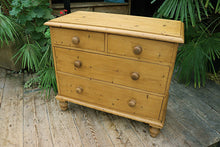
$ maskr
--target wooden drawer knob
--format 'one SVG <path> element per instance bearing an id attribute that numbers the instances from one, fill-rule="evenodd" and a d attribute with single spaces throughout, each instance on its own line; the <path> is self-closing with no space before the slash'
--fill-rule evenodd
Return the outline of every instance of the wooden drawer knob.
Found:
<path id="1" fill-rule="evenodd" d="M 135 107 L 136 103 L 136 100 L 132 99 L 130 101 L 129 99 L 128 105 L 131 107 Z"/>
<path id="2" fill-rule="evenodd" d="M 77 45 L 78 43 L 79 45 L 80 41 L 79 37 L 76 36 L 72 38 L 72 40 L 73 44 Z"/>
<path id="3" fill-rule="evenodd" d="M 138 80 L 140 77 L 139 73 L 135 72 L 132 72 L 131 75 L 132 80 Z"/>
<path id="4" fill-rule="evenodd" d="M 133 50 L 134 54 L 138 55 L 141 54 L 142 51 L 142 47 L 140 46 L 135 46 Z"/>
<path id="5" fill-rule="evenodd" d="M 74 66 L 78 68 L 80 68 L 82 65 L 81 61 L 77 60 L 74 62 Z"/>
<path id="6" fill-rule="evenodd" d="M 76 90 L 77 93 L 80 94 L 83 92 L 83 88 L 79 87 L 77 87 Z"/>

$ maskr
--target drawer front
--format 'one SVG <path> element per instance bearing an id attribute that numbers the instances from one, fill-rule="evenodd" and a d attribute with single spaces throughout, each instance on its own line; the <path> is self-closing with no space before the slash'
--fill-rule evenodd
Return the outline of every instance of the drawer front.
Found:
<path id="1" fill-rule="evenodd" d="M 82 101 L 83 102 L 87 102 L 95 105 L 100 106 L 121 112 L 138 116 L 154 118 L 152 119 L 158 119 L 163 99 L 163 97 L 156 96 L 131 90 L 124 88 L 118 87 L 113 84 L 107 84 L 104 82 L 94 80 L 90 80 L 87 78 L 85 78 L 68 74 L 57 72 L 59 85 L 60 92 L 59 90 L 59 95 L 71 98 Z"/>
<path id="2" fill-rule="evenodd" d="M 143 60 L 153 61 L 170 63 L 171 61 L 172 56 L 173 52 L 173 49 L 177 47 L 177 44 L 165 42 L 158 41 L 145 39 L 129 37 L 116 35 L 110 35 L 112 34 L 108 35 L 108 51 L 109 53 L 114 54 L 125 56 L 132 57 Z"/>
<path id="3" fill-rule="evenodd" d="M 51 30 L 51 36 L 53 45 L 60 45 L 77 48 L 88 49 L 99 51 L 104 51 L 104 33 L 100 33 L 87 31 L 83 31 L 70 29 L 55 28 L 53 27 L 49 30 Z"/>
<path id="4" fill-rule="evenodd" d="M 56 70 L 64 72 L 78 75 L 90 78 L 109 82 L 126 86 L 130 87 L 163 94 L 165 91 L 167 80 L 169 69 L 169 67 L 150 63 L 137 61 L 135 60 L 131 60 L 120 58 L 110 56 L 91 53 L 74 50 L 59 48 L 55 48 Z M 80 65 L 78 68 L 78 63 Z"/>

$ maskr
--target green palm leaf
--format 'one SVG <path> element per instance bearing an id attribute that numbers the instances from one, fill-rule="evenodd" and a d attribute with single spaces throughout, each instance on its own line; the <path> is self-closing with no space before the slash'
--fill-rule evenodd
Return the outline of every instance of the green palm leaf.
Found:
<path id="1" fill-rule="evenodd" d="M 1 13 L 0 14 L 0 46 L 2 47 L 5 42 L 8 46 L 10 41 L 14 42 L 18 37 L 19 35 L 17 31 L 16 31 L 18 27 L 18 25 L 11 19 Z"/>

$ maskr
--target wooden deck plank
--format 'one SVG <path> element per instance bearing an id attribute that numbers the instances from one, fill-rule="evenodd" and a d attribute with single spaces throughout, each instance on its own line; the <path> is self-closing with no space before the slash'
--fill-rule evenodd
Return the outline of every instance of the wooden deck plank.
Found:
<path id="1" fill-rule="evenodd" d="M 45 102 L 42 98 L 41 100 L 41 95 L 39 91 L 39 89 L 34 89 L 28 88 L 30 89 L 25 89 L 24 94 L 24 114 L 23 116 L 24 132 L 23 136 L 24 140 L 24 147 L 35 146 L 45 146 L 49 147 L 54 145 L 53 144 L 50 132 L 50 128 L 48 120 L 46 106 Z M 25 82 L 31 78 L 32 78 L 32 75 L 29 75 L 25 74 L 24 76 L 24 80 Z"/>
<path id="2" fill-rule="evenodd" d="M 189 109 L 196 115 L 205 123 L 211 128 L 215 130 L 219 133 L 220 133 L 220 111 L 218 111 L 214 110 L 212 106 L 208 105 L 206 100 L 209 99 L 214 100 L 212 99 L 216 99 L 216 101 L 219 101 L 219 106 L 217 103 L 216 107 L 220 108 L 220 98 L 219 100 L 220 94 L 218 98 L 207 90 L 206 88 L 200 89 L 185 88 L 184 85 L 179 84 L 175 81 L 173 81 L 170 89 L 171 93 L 176 95 L 177 99 L 178 99 L 185 104 L 185 107 Z M 208 97 L 207 98 L 207 93 L 210 96 Z M 214 84 L 213 87 L 215 86 Z"/>
<path id="3" fill-rule="evenodd" d="M 128 119 L 126 118 L 125 118 L 110 114 L 107 114 L 108 119 L 112 124 L 112 128 L 114 132 L 115 135 L 111 137 L 113 137 L 116 136 L 120 141 L 123 146 L 136 146 L 140 147 L 144 146 L 140 139 L 135 132 L 131 127 Z"/>
<path id="4" fill-rule="evenodd" d="M 73 120 L 72 116 L 71 111 L 61 111 L 58 101 L 55 99 L 51 99 L 47 104 L 48 115 L 50 122 L 51 132 L 54 143 L 54 146 L 61 147 L 76 146 L 78 147 L 83 146 L 80 136 L 74 121 Z M 53 95 L 52 96 L 53 98 Z"/>
<path id="5" fill-rule="evenodd" d="M 218 96 L 216 97 L 220 97 L 220 85 L 217 84 L 213 81 L 207 81 L 206 87 L 205 87 L 209 92 L 210 90 L 210 94 L 211 92 L 212 94 Z"/>
<path id="6" fill-rule="evenodd" d="M 160 134 L 155 138 L 150 137 L 148 130 L 148 125 L 143 123 L 117 116 L 77 105 L 73 104 L 69 104 L 70 109 L 66 112 L 61 111 L 57 101 L 54 99 L 46 103 L 41 97 L 39 89 L 27 89 L 23 90 L 23 74 L 13 74 L 0 68 L 0 91 L 2 88 L 2 105 L 0 109 L 0 146 L 83 146 L 87 147 L 100 146 L 114 146 L 118 147 L 131 146 L 155 146 L 174 147 L 179 146 L 183 147 L 194 146 L 192 147 L 208 146 L 220 141 L 220 115 L 218 102 L 219 102 L 219 85 L 207 85 L 207 87 L 199 89 L 185 88 L 185 85 L 180 84 L 173 80 L 170 89 L 170 96 L 168 104 L 165 125 Z M 24 81 L 28 78 L 25 74 Z"/>
<path id="7" fill-rule="evenodd" d="M 40 96 L 41 94 L 38 92 L 31 92 L 33 93 L 25 94 L 24 95 L 24 146 L 48 146 L 48 147 L 53 146 L 53 143 L 50 132 L 50 126 L 48 121 L 47 114 L 46 106 L 44 100 L 42 100 Z"/>
<path id="8" fill-rule="evenodd" d="M 7 74 L 4 89 L 2 103 L 0 111 L 0 146 L 23 146 L 23 96 L 23 84 L 22 86 L 23 78 L 23 74 L 18 75 L 16 74 Z"/>
<path id="9" fill-rule="evenodd" d="M 204 102 L 214 110 L 218 113 L 220 113 L 220 98 L 219 100 L 220 94 L 214 93 L 206 88 L 206 87 L 198 89 L 190 88 L 190 93 L 199 99 L 199 100 Z M 220 87 L 219 85 L 219 89 L 220 91 Z"/>
<path id="10" fill-rule="evenodd" d="M 112 118 L 111 118 L 113 115 L 98 111 L 98 117 L 102 120 L 102 124 L 105 128 L 114 144 L 114 145 L 119 146 L 133 146 L 130 144 L 126 144 L 126 141 L 130 143 L 130 141 L 127 141 L 128 139 L 123 133 L 127 134 L 128 131 L 123 132 L 123 129 L 121 133 L 120 130 L 117 129 L 117 127 L 112 120 Z M 150 142 L 155 138 L 150 137 L 148 132 L 148 125 L 143 123 L 120 117 L 118 117 L 119 121 L 122 121 L 123 126 L 127 126 L 126 129 L 130 128 L 130 131 L 128 132 L 134 132 L 132 133 L 133 135 L 131 136 L 137 136 L 136 140 L 137 139 L 143 143 L 139 146 L 152 146 L 157 145 L 153 142 Z M 134 144 L 133 144 L 134 146 L 136 145 Z M 139 125 L 140 124 L 142 125 Z"/>
<path id="11" fill-rule="evenodd" d="M 199 139 L 194 137 L 186 127 L 185 129 L 185 125 L 189 125 L 187 123 L 185 124 L 181 123 L 177 121 L 178 117 L 177 116 L 178 112 L 179 111 L 175 110 L 178 109 L 178 104 L 177 107 L 175 102 L 177 101 L 173 101 L 173 99 L 175 100 L 176 98 L 174 94 L 170 93 L 170 95 L 168 103 L 166 118 L 165 125 L 163 129 L 162 130 L 162 134 L 164 134 L 164 137 L 169 139 L 168 140 L 171 142 L 176 144 L 176 146 L 192 146 L 199 147 L 203 145 L 198 141 Z M 175 107 L 176 105 L 176 109 L 175 109 L 173 109 L 173 104 Z"/>
<path id="12" fill-rule="evenodd" d="M 187 107 L 186 106 L 183 101 L 181 101 L 178 97 L 174 96 L 176 97 L 168 101 L 172 101 L 172 105 L 168 105 L 168 106 L 172 113 L 172 117 L 175 118 L 174 121 L 181 124 L 185 129 L 185 133 L 184 136 L 191 136 L 201 144 L 203 145 L 201 146 L 208 146 L 212 144 L 213 142 L 217 142 L 219 138 L 219 136 L 218 132 L 212 129 L 197 116 L 192 110 Z M 189 140 L 191 138 L 186 138 L 186 140 Z M 186 135 L 189 133 L 191 135 Z M 172 96 L 172 94 L 169 95 Z"/>
<path id="13" fill-rule="evenodd" d="M 219 90 L 220 92 L 220 86 L 215 84 L 216 83 L 209 83 L 212 85 L 208 85 L 205 87 L 201 87 L 199 90 L 198 88 L 196 89 L 191 86 L 187 87 L 185 87 L 185 85 L 177 83 L 177 82 L 173 80 L 171 84 L 172 84 L 171 88 L 173 87 L 176 94 L 177 95 L 181 95 L 178 97 L 185 98 L 187 94 L 188 96 L 186 97 L 192 98 L 191 101 L 197 101 L 197 100 L 204 103 L 208 106 L 209 106 L 218 113 L 220 113 L 220 101 L 219 96 L 220 98 Z M 179 91 L 175 91 L 175 90 L 179 89 L 177 90 Z M 210 88 L 207 88 L 208 87 Z"/>
<path id="14" fill-rule="evenodd" d="M 140 138 L 142 142 L 146 147 L 151 146 L 159 146 L 163 145 L 163 147 L 177 146 L 181 144 L 182 146 L 181 142 L 178 141 L 182 139 L 183 138 L 179 136 L 179 137 L 174 143 L 171 138 L 171 140 L 168 138 L 167 140 L 167 135 L 170 135 L 168 134 L 167 134 L 167 130 L 165 134 L 164 132 L 164 129 L 169 130 L 171 129 L 168 126 L 162 130 L 161 129 L 161 133 L 155 138 L 153 138 L 150 136 L 149 129 L 149 125 L 148 125 L 144 123 L 131 120 L 130 121 L 130 122 L 132 126 L 137 133 L 138 137 Z M 173 133 L 172 130 L 169 132 Z M 173 135 L 172 136 L 173 138 Z"/>
<path id="15" fill-rule="evenodd" d="M 96 110 L 77 105 L 71 103 L 70 105 L 70 109 L 72 113 L 73 117 L 78 129 L 82 140 L 85 147 L 101 146 L 105 147 L 114 146 L 111 140 L 105 130 L 101 124 L 100 119 L 98 119 L 95 113 Z"/>
<path id="16" fill-rule="evenodd" d="M 101 124 L 107 133 L 114 145 L 115 146 L 120 147 L 124 147 L 124 144 L 122 142 L 120 136 L 119 138 L 119 134 L 115 127 L 115 126 L 111 120 L 110 122 L 109 116 L 108 118 L 107 113 L 99 111 L 96 111 L 96 115 L 98 116 L 98 119 L 100 119 Z"/>
<path id="17" fill-rule="evenodd" d="M 3 92 L 5 84 L 6 72 L 6 70 L 2 68 L 0 68 L 0 109 L 1 107 L 1 103 L 3 96 Z"/>

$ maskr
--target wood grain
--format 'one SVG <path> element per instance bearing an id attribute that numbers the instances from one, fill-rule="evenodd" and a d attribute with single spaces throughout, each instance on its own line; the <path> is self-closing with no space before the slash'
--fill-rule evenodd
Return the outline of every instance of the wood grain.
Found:
<path id="1" fill-rule="evenodd" d="M 181 123 L 177 121 L 176 120 L 175 116 L 172 114 L 177 112 L 172 112 L 176 110 L 173 110 L 168 107 L 167 114 L 166 118 L 167 116 L 166 122 L 164 125 L 163 129 L 161 129 L 161 133 L 158 135 L 162 135 L 157 137 L 161 138 L 160 137 L 164 139 L 169 141 L 168 147 L 170 143 L 171 144 L 173 144 L 169 146 L 177 146 L 189 147 L 191 146 L 200 147 L 203 145 L 197 140 L 201 140 L 199 138 L 195 138 L 190 132 L 185 129 L 185 125 L 189 125 L 185 123 Z M 174 105 L 176 104 L 171 101 L 169 101 L 169 105 Z M 174 98 L 175 100 L 175 97 L 171 97 L 170 99 Z M 185 115 L 187 115 L 186 113 Z"/>
<path id="2" fill-rule="evenodd" d="M 104 55 L 94 54 L 89 53 L 80 51 L 61 48 L 56 47 L 55 50 L 56 66 L 56 70 L 64 72 L 78 75 L 90 78 L 109 82 L 134 88 L 157 93 L 164 94 L 166 86 L 167 78 L 169 70 L 169 67 L 145 62 L 137 61 L 122 59 Z M 131 80 L 131 72 L 138 72 L 141 77 L 137 80 Z M 79 68 L 75 68 L 73 63 L 77 60 L 82 61 L 82 66 Z"/>
<path id="3" fill-rule="evenodd" d="M 22 115 L 23 109 L 23 99 L 22 101 L 23 93 L 23 87 L 22 83 L 23 79 L 23 75 L 21 73 L 20 75 L 14 74 L 7 74 L 6 78 L 3 95 L 2 103 L 0 111 L 0 135 L 1 133 L 0 142 L 0 146 L 23 146 L 23 113 Z"/>
<path id="4" fill-rule="evenodd" d="M 87 31 L 72 30 L 57 28 L 51 27 L 50 29 L 52 39 L 53 37 L 52 43 L 58 45 L 62 45 L 72 47 L 89 49 L 99 51 L 104 51 L 104 33 L 91 32 Z M 76 36 L 79 37 L 80 42 L 78 43 L 80 44 L 75 44 L 72 42 L 72 38 Z"/>
<path id="5" fill-rule="evenodd" d="M 50 125 L 48 121 L 46 104 L 44 100 L 40 99 L 42 98 L 42 94 L 40 93 L 39 89 L 35 89 L 27 88 L 29 89 L 25 89 L 24 94 L 23 101 L 24 105 L 23 112 L 23 136 L 24 142 L 23 140 L 24 147 L 35 146 L 46 146 L 51 147 L 55 144 L 54 143 L 51 136 L 50 129 Z M 29 80 L 34 76 L 32 75 L 24 74 L 24 80 L 25 82 Z"/>
<path id="6" fill-rule="evenodd" d="M 216 131 L 208 128 L 210 127 L 206 125 L 203 120 L 200 119 L 199 116 L 194 114 L 194 112 L 193 112 L 182 104 L 183 102 L 178 98 L 174 99 L 170 99 L 174 105 L 168 105 L 168 108 L 172 109 L 172 115 L 178 123 L 185 124 L 184 127 L 187 132 L 188 133 L 192 135 L 190 136 L 193 136 L 198 139 L 197 141 L 203 146 L 207 146 L 211 145 L 211 142 L 215 142 L 219 141 L 218 137 L 215 138 L 214 136 L 219 136 L 219 133 Z M 202 140 L 197 138 L 203 138 Z M 195 125 L 198 124 L 200 125 Z M 178 106 L 178 110 L 177 108 Z"/>
<path id="7" fill-rule="evenodd" d="M 82 146 L 88 147 L 93 146 L 114 146 L 118 147 L 131 146 L 155 146 L 174 147 L 178 146 L 185 147 L 195 147 L 208 146 L 216 143 L 220 140 L 219 129 L 219 107 L 218 103 L 220 102 L 219 95 L 220 94 L 219 85 L 209 81 L 206 86 L 200 89 L 195 89 L 191 86 L 187 87 L 172 80 L 170 90 L 170 96 L 167 109 L 166 123 L 157 138 L 151 138 L 148 131 L 149 126 L 145 123 L 139 122 L 92 109 L 70 103 L 69 104 L 69 111 L 61 112 L 59 106 L 56 100 L 52 99 L 48 102 L 45 102 L 41 97 L 39 89 L 34 89 L 30 88 L 23 90 L 23 83 L 28 79 L 26 74 L 23 81 L 23 74 L 13 74 L 9 70 L 3 74 L 0 71 L 0 76 L 6 78 L 4 81 L 0 79 L 0 85 L 5 85 L 3 88 L 3 97 L 2 106 L 0 109 L 0 146 L 38 146 L 52 146 L 50 143 L 50 136 L 54 142 L 53 146 Z M 54 94 L 50 96 L 53 98 Z M 52 136 L 48 134 L 54 134 Z"/>
<path id="8" fill-rule="evenodd" d="M 57 100 L 54 99 L 46 103 L 48 116 L 49 121 L 50 125 L 52 138 L 54 143 L 54 146 L 58 147 L 63 146 L 74 146 L 78 147 L 83 146 L 82 138 L 79 133 L 76 125 L 72 117 L 72 116 L 71 112 L 67 111 L 60 111 L 60 108 Z M 54 97 L 54 94 L 53 95 Z"/>
<path id="9" fill-rule="evenodd" d="M 182 22 L 178 21 L 142 17 L 100 13 L 84 12 L 80 11 L 67 15 L 52 20 L 44 24 L 51 27 L 51 33 L 54 59 L 58 88 L 58 95 L 55 97 L 61 102 L 67 101 L 132 119 L 144 122 L 150 124 L 150 133 L 152 137 L 156 137 L 160 130 L 164 125 L 169 94 L 169 87 L 174 67 L 178 44 L 184 42 L 184 26 Z M 63 110 L 68 107 L 60 106 Z"/>
<path id="10" fill-rule="evenodd" d="M 131 146 L 131 147 L 133 146 L 144 147 L 144 145 L 143 143 L 137 135 L 135 131 L 133 130 L 129 124 L 129 123 L 128 119 L 124 118 L 120 118 L 117 116 L 112 115 L 108 114 L 107 115 L 107 116 L 109 120 L 112 124 L 112 126 L 111 126 L 114 131 L 115 135 L 117 135 L 117 139 L 119 139 L 121 143 L 121 145 L 126 146 Z"/>
<path id="11" fill-rule="evenodd" d="M 150 117 L 148 118 L 158 119 L 161 106 L 163 98 L 158 96 L 150 95 L 146 93 L 142 93 L 110 85 L 106 84 L 105 83 L 93 80 L 90 80 L 86 78 L 69 75 L 68 74 L 58 73 L 58 79 L 63 79 L 58 81 L 61 88 L 60 95 L 68 97 L 74 99 L 90 103 L 94 105 L 105 107 L 116 111 L 116 115 L 118 110 L 119 111 L 123 113 L 138 116 L 145 118 Z M 128 103 L 130 99 L 135 99 L 136 103 L 135 107 L 129 107 Z M 78 86 L 79 87 L 83 88 L 83 92 L 80 94 L 76 93 L 75 90 Z M 100 91 L 101 88 L 104 91 Z M 102 92 L 105 91 L 104 93 Z"/>
<path id="12" fill-rule="evenodd" d="M 183 90 L 184 85 L 180 85 L 175 81 L 173 81 L 170 90 L 173 94 L 177 89 L 179 89 L 177 93 L 174 95 L 177 97 L 188 107 L 192 108 L 194 109 L 191 109 L 193 113 L 197 114 L 203 121 L 209 124 L 209 128 L 210 127 L 214 129 L 214 127 L 217 132 L 220 132 L 220 120 L 217 118 L 220 118 L 220 114 L 219 113 L 220 111 L 217 111 L 214 109 L 220 106 L 219 102 L 219 97 L 214 95 L 219 93 L 220 96 L 220 92 L 212 93 L 208 91 L 208 87 L 206 88 L 197 89 L 189 88 L 184 88 Z M 211 105 L 214 101 L 215 103 L 215 107 L 214 107 Z M 215 87 L 213 84 L 213 88 Z M 196 98 L 199 97 L 199 99 Z M 189 100 L 190 98 L 190 102 Z"/>
<path id="13" fill-rule="evenodd" d="M 161 112 L 162 112 L 160 116 L 160 120 L 164 121 L 163 122 L 165 121 L 166 113 L 167 106 L 169 95 L 169 90 L 173 74 L 175 63 L 177 52 L 178 48 L 178 44 L 174 44 L 174 47 L 172 56 L 171 63 L 172 63 L 169 70 L 169 74 L 168 76 L 166 88 L 165 93 L 166 96 L 164 97 L 163 106 L 162 104 Z"/>
<path id="14" fill-rule="evenodd" d="M 88 108 L 83 107 L 78 105 L 73 104 L 69 104 L 71 105 L 71 111 L 73 119 L 76 125 L 81 137 L 83 144 L 83 146 L 87 147 L 94 146 L 113 146 L 113 144 L 107 133 L 104 128 L 100 123 L 101 123 L 101 121 L 97 115 L 96 117 L 95 111 Z"/>
<path id="15" fill-rule="evenodd" d="M 129 120 L 129 124 L 131 127 L 135 132 L 140 139 L 144 145 L 144 146 L 148 147 L 149 146 L 159 146 L 163 145 L 165 147 L 176 146 L 181 145 L 181 143 L 179 144 L 175 141 L 171 142 L 170 139 L 167 139 L 166 136 L 163 135 L 163 130 L 167 129 L 165 128 L 162 129 L 160 134 L 158 135 L 156 139 L 152 138 L 149 134 L 150 134 L 149 131 L 149 125 L 145 124 L 146 123 L 138 122 L 133 120 Z M 169 129 L 170 131 L 170 128 Z"/>
<path id="16" fill-rule="evenodd" d="M 125 36 L 122 36 L 110 34 L 108 36 L 108 52 L 111 54 L 116 54 L 128 57 L 132 57 L 136 59 L 143 60 L 151 62 L 157 62 L 162 63 L 164 62 L 169 63 L 171 62 L 173 50 L 175 47 L 173 43 L 165 42 L 161 42 L 153 40 L 144 39 Z M 133 52 L 134 47 L 137 47 L 135 46 L 140 46 L 142 49 L 142 53 L 141 51 L 140 55 L 135 55 Z"/>
<path id="17" fill-rule="evenodd" d="M 25 104 L 24 111 L 24 146 L 33 146 L 31 145 L 38 146 L 44 146 L 44 145 L 49 147 L 54 145 L 54 143 L 51 137 L 50 129 L 50 125 L 48 121 L 46 105 L 44 101 L 40 99 L 42 95 L 41 95 L 39 91 L 38 92 L 34 92 L 27 94 L 25 94 L 24 101 L 24 106 Z"/>
<path id="18" fill-rule="evenodd" d="M 139 32 L 143 34 L 154 34 L 156 35 L 169 37 L 169 36 L 173 37 L 177 40 L 182 43 L 184 39 L 181 33 L 182 27 L 182 22 L 178 21 L 169 20 L 153 18 L 141 17 L 135 16 L 131 16 L 115 14 L 92 12 L 78 11 L 65 16 L 54 19 L 44 24 L 47 25 L 51 25 L 49 26 L 55 25 L 60 23 L 61 28 L 63 23 L 64 24 L 72 24 L 72 26 L 76 25 L 80 25 L 96 27 L 107 28 L 111 28 L 119 30 L 127 30 L 135 32 Z M 108 31 L 108 29 L 105 30 Z"/>

